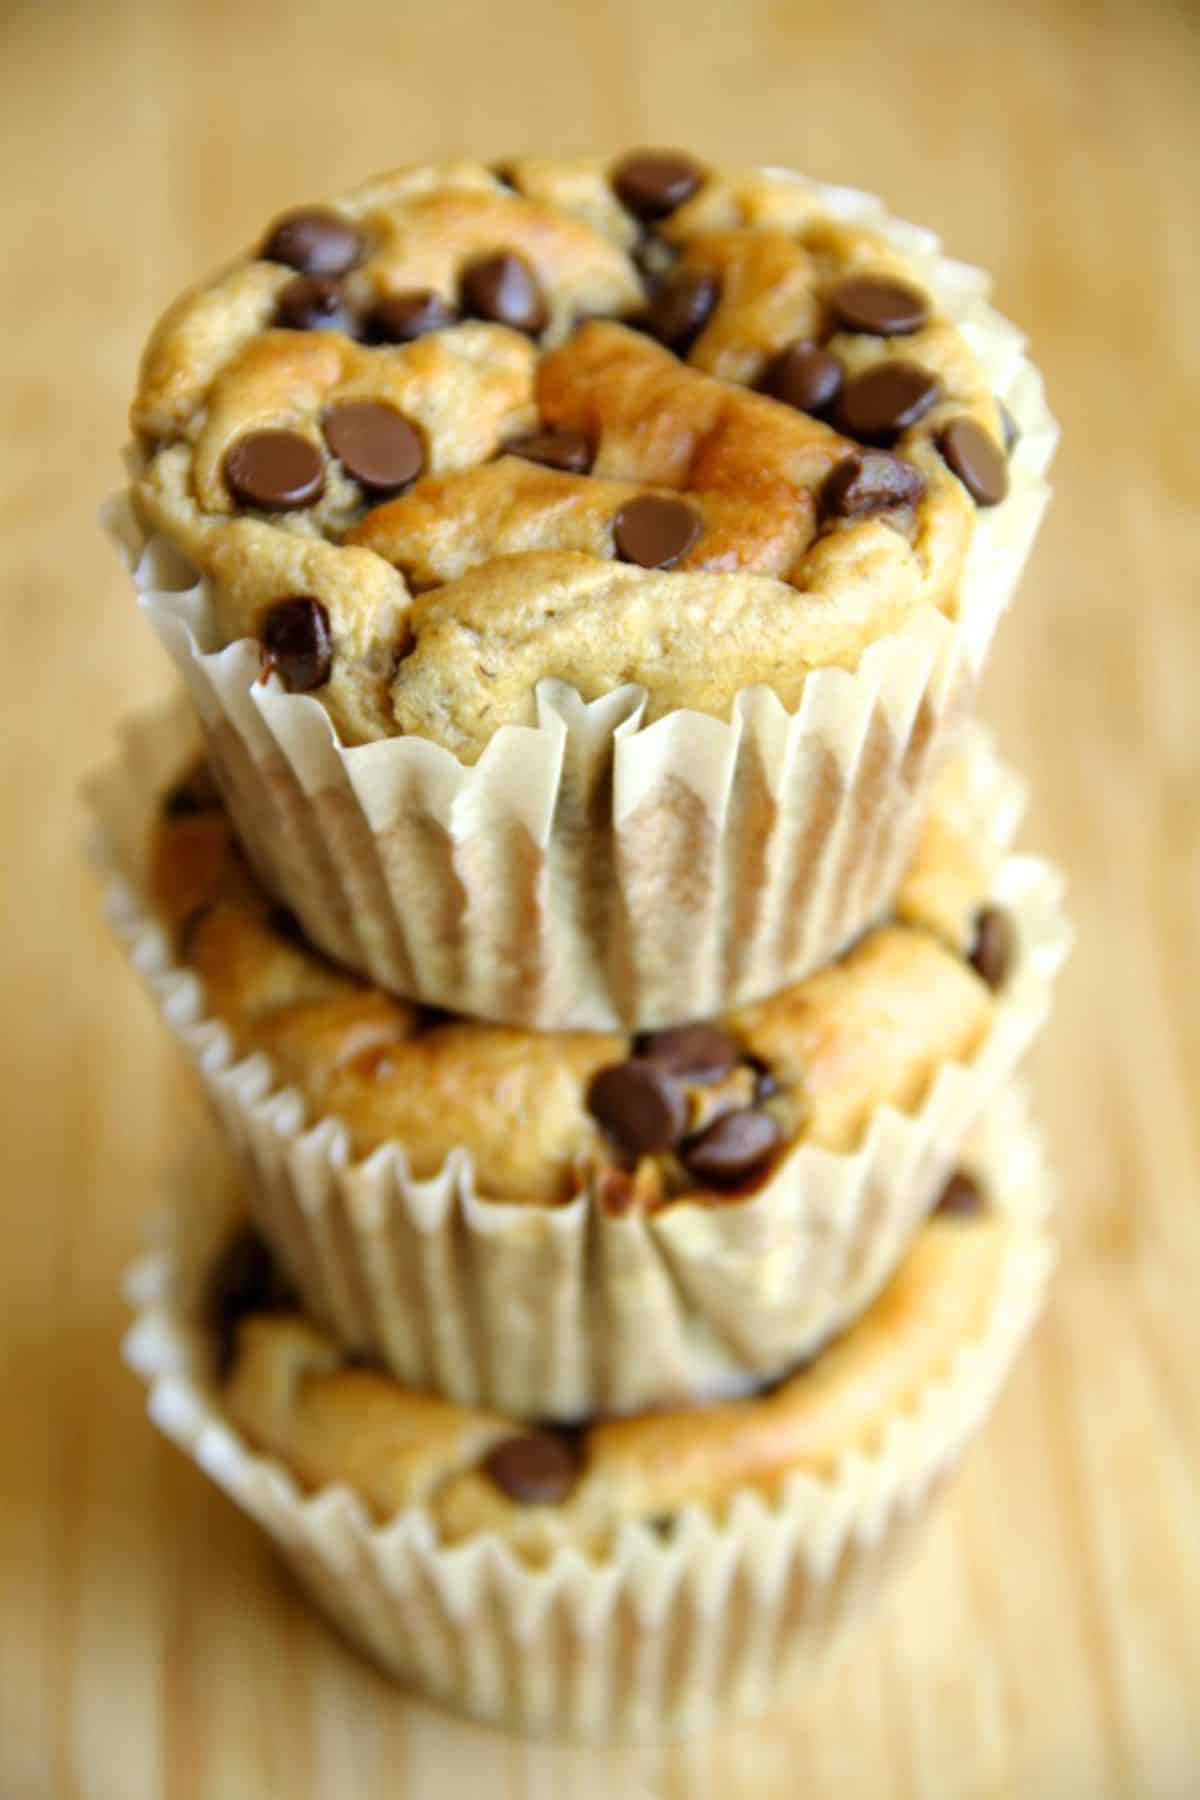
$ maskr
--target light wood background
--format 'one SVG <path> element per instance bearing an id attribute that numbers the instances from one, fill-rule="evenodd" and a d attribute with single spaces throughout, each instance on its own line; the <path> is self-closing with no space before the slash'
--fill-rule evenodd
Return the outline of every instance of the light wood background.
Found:
<path id="1" fill-rule="evenodd" d="M 431 4 L 5 0 L 0 6 L 0 559 L 4 1014 L 0 1035 L 0 1792 L 5 1800 L 371 1796 L 892 1797 L 1180 1796 L 1200 1792 L 1200 1184 L 1197 1175 L 1200 578 L 1198 543 L 1200 20 L 1194 1 L 851 4 L 437 0 Z M 1081 941 L 1035 1074 L 1065 1180 L 1064 1264 L 1048 1322 L 917 1561 L 805 1709 L 695 1747 L 632 1755 L 525 1747 L 448 1719 L 399 1695 L 309 1619 L 250 1526 L 143 1422 L 141 1391 L 119 1364 L 119 1273 L 137 1245 L 140 1219 L 199 1155 L 164 1037 L 102 926 L 80 854 L 79 784 L 124 712 L 167 691 L 166 661 L 133 611 L 94 513 L 115 482 L 135 355 L 153 316 L 179 285 L 251 238 L 282 205 L 332 190 L 377 166 L 455 152 L 615 146 L 679 140 L 721 158 L 782 162 L 886 192 L 897 212 L 938 225 L 954 252 L 994 267 L 1000 304 L 1029 328 L 1065 429 L 1056 505 L 988 681 L 991 714 L 1035 787 L 1027 838 L 1068 865 Z"/>

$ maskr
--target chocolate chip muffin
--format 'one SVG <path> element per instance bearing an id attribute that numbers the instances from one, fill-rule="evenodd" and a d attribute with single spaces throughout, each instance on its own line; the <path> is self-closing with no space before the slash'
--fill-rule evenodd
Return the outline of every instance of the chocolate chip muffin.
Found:
<path id="1" fill-rule="evenodd" d="M 282 1462 L 307 1492 L 345 1484 L 381 1525 L 413 1505 L 429 1510 L 440 1542 L 454 1544 L 487 1532 L 503 1539 L 524 1560 L 540 1563 L 567 1546 L 595 1556 L 610 1551 L 623 1525 L 636 1520 L 668 1533 L 689 1508 L 699 1506 L 721 1519 L 737 1494 L 750 1489 L 773 1501 L 797 1473 L 827 1480 L 852 1456 L 877 1453 L 891 1418 L 908 1411 L 992 1312 L 1011 1246 L 1010 1231 L 969 1172 L 955 1171 L 886 1288 L 862 1317 L 800 1368 L 757 1393 L 726 1403 L 549 1430 L 405 1388 L 384 1370 L 357 1361 L 288 1302 L 260 1239 L 234 1239 L 213 1274 L 213 1350 L 229 1415 L 253 1446 Z M 262 1288 L 257 1294 L 245 1280 L 248 1263 L 260 1264 Z"/>
<path id="2" fill-rule="evenodd" d="M 1047 1270 L 1046 1177 L 1022 1107 L 1005 1097 L 948 1193 L 918 1231 L 893 1281 L 858 1322 L 807 1364 L 735 1402 L 616 1421 L 591 1416 L 565 1432 L 498 1409 L 458 1406 L 402 1383 L 345 1350 L 299 1311 L 260 1244 L 226 1237 L 226 1219 L 189 1212 L 131 1282 L 141 1311 L 126 1353 L 151 1387 L 153 1417 L 267 1531 L 320 1606 L 392 1673 L 427 1696 L 510 1728 L 611 1739 L 692 1731 L 779 1699 L 781 1684 L 808 1673 L 831 1633 L 887 1569 L 982 1421 L 1038 1308 Z"/>
<path id="3" fill-rule="evenodd" d="M 363 1159 L 388 1142 L 402 1143 L 413 1178 L 432 1179 L 456 1149 L 470 1152 L 480 1194 L 497 1201 L 555 1207 L 586 1191 L 608 1212 L 651 1212 L 688 1194 L 714 1206 L 744 1200 L 800 1145 L 853 1154 L 880 1108 L 917 1109 L 944 1064 L 969 1062 L 986 1038 L 1015 951 L 1011 918 L 985 900 L 992 856 L 962 815 L 961 774 L 949 773 L 891 920 L 868 933 L 839 960 L 791 989 L 715 1021 L 699 1021 L 629 1038 L 603 1033 L 535 1033 L 427 1011 L 386 994 L 335 966 L 305 942 L 292 915 L 275 906 L 253 878 L 203 765 L 168 793 L 153 853 L 151 901 L 172 932 L 176 958 L 203 980 L 207 1008 L 230 1032 L 238 1058 L 266 1054 L 278 1080 L 300 1092 L 310 1117 L 334 1116 L 345 1126 L 353 1155 Z"/>
<path id="4" fill-rule="evenodd" d="M 920 267 L 877 230 L 832 215 L 818 188 L 771 173 L 728 174 L 688 155 L 636 152 L 607 163 L 518 158 L 498 170 L 467 162 L 387 174 L 330 206 L 303 207 L 269 223 L 251 252 L 173 305 L 148 344 L 131 416 L 143 462 L 134 487 L 141 516 L 211 578 L 218 641 L 257 640 L 264 676 L 322 701 L 345 745 L 416 733 L 473 763 L 502 724 L 534 724 L 537 681 L 553 676 L 591 700 L 633 681 L 647 690 L 646 720 L 683 707 L 727 718 L 737 691 L 761 682 L 793 709 L 813 668 L 857 666 L 866 648 L 929 604 L 954 618 L 978 512 L 1002 504 L 1008 491 L 1007 422 L 971 342 L 927 287 Z"/>
<path id="5" fill-rule="evenodd" d="M 775 170 L 732 174 L 680 153 L 634 152 L 608 161 L 465 163 L 391 173 L 329 206 L 306 206 L 265 224 L 252 251 L 172 306 L 147 347 L 135 402 L 132 495 L 112 514 L 143 603 L 196 700 L 219 785 L 261 879 L 327 954 L 408 1000 L 534 1029 L 641 1032 L 752 1003 L 825 964 L 886 911 L 1041 513 L 1054 430 L 1016 332 L 984 303 L 985 282 L 870 200 Z"/>
<path id="6" fill-rule="evenodd" d="M 250 1211 L 312 1317 L 357 1353 L 383 1361 L 404 1384 L 518 1415 L 564 1421 L 734 1395 L 781 1374 L 863 1311 L 902 1255 L 977 1115 L 1008 1077 L 1044 1018 L 1065 939 L 1056 877 L 1041 863 L 1004 852 L 1018 812 L 1015 784 L 979 740 L 942 778 L 922 842 L 890 915 L 834 963 L 765 1002 L 651 1033 L 533 1033 L 417 1008 L 371 986 L 315 951 L 255 882 L 202 772 L 172 778 L 170 719 L 130 744 L 128 762 L 105 784 L 108 830 L 124 880 L 113 897 L 114 919 L 198 1074 L 240 1164 Z"/>

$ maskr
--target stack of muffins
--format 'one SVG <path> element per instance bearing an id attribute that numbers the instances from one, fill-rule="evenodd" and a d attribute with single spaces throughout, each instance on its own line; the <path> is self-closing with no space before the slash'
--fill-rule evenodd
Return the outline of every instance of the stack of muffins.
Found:
<path id="1" fill-rule="evenodd" d="M 1010 850 L 1021 792 L 969 715 L 977 673 L 1041 517 L 1054 430 L 1019 335 L 985 304 L 985 281 L 863 195 L 772 170 L 729 175 L 681 154 L 636 152 L 611 162 L 524 159 L 405 170 L 271 222 L 254 249 L 172 306 L 149 341 L 136 394 L 130 492 L 111 512 L 145 610 L 180 669 L 191 702 L 130 726 L 120 761 L 95 787 L 117 925 L 200 1076 L 239 1164 L 238 1190 L 189 1200 L 131 1283 L 141 1315 L 128 1345 L 159 1422 L 261 1522 L 331 1617 L 409 1685 L 479 1717 L 527 1729 L 606 1738 L 665 1735 L 758 1707 L 822 1651 L 856 1595 L 888 1564 L 983 1417 L 1038 1305 L 1049 1260 L 1041 1153 L 1010 1075 L 1044 1017 L 1066 937 L 1054 871 Z"/>

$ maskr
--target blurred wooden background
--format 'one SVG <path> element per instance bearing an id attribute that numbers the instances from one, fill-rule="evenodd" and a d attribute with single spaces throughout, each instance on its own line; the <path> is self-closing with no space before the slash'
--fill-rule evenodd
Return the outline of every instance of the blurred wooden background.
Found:
<path id="1" fill-rule="evenodd" d="M 6 1800 L 375 1796 L 917 1797 L 1180 1796 L 1200 1790 L 1200 1185 L 1197 1180 L 1200 576 L 1198 545 L 1200 18 L 1194 0 L 802 5 L 789 0 L 394 4 L 230 0 L 5 0 L 0 7 L 0 311 L 3 810 L 0 1347 L 0 1791 Z M 119 1365 L 119 1273 L 186 1154 L 180 1080 L 149 1007 L 106 936 L 80 855 L 79 784 L 124 712 L 165 692 L 169 676 L 94 520 L 117 476 L 123 417 L 140 339 L 175 288 L 255 236 L 273 212 L 388 164 L 455 153 L 615 147 L 676 140 L 721 159 L 783 162 L 885 192 L 897 212 L 938 226 L 954 253 L 994 267 L 999 304 L 1028 327 L 1065 429 L 1054 510 L 988 680 L 988 699 L 1006 746 L 1034 781 L 1027 840 L 1066 862 L 1081 940 L 1036 1077 L 1065 1180 L 1064 1265 L 1047 1324 L 915 1565 L 804 1709 L 702 1745 L 634 1756 L 525 1747 L 446 1719 L 396 1694 L 307 1617 L 251 1528 L 143 1423 L 141 1391 Z"/>

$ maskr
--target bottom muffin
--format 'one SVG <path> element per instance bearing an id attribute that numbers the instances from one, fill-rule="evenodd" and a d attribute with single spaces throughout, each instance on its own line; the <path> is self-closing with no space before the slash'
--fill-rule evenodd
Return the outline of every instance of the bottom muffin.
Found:
<path id="1" fill-rule="evenodd" d="M 1016 1097 L 1003 1096 L 975 1138 L 966 1175 L 955 1177 L 882 1295 L 853 1327 L 786 1379 L 742 1400 L 552 1431 L 417 1393 L 347 1354 L 295 1310 L 262 1251 L 229 1243 L 229 1224 L 192 1216 L 135 1273 L 131 1292 L 142 1313 L 127 1342 L 128 1359 L 151 1384 L 154 1419 L 263 1525 L 319 1603 L 350 1635 L 411 1688 L 483 1720 L 527 1731 L 605 1739 L 669 1736 L 760 1709 L 820 1653 L 858 1595 L 874 1586 L 981 1422 L 1038 1307 L 1048 1269 L 1047 1182 L 1038 1142 Z"/>

